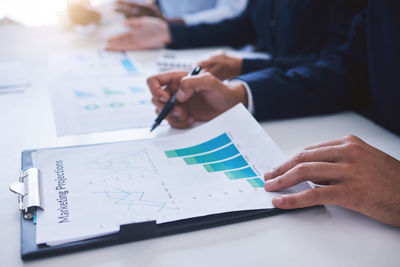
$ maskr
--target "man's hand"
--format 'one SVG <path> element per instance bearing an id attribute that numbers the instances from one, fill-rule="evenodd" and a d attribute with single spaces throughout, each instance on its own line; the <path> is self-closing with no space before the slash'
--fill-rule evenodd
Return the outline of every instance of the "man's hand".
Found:
<path id="1" fill-rule="evenodd" d="M 298 155 L 272 171 L 265 174 L 265 190 L 270 191 L 279 191 L 304 181 L 309 181 L 326 185 L 290 195 L 278 196 L 273 199 L 273 205 L 278 208 L 289 209 L 328 204 L 335 204 L 361 213 L 391 225 L 400 226 L 400 161 L 371 146 L 354 136 L 344 138 L 308 147 Z"/>
<path id="2" fill-rule="evenodd" d="M 158 7 L 154 4 L 142 4 L 130 2 L 122 1 L 117 1 L 116 4 L 116 11 L 122 13 L 128 18 L 138 17 L 145 16 L 155 17 L 159 18 L 164 19 L 164 18 L 161 12 Z"/>
<path id="3" fill-rule="evenodd" d="M 147 82 L 153 96 L 152 100 L 156 108 L 158 114 L 174 93 L 178 91 L 177 96 L 178 102 L 167 118 L 171 126 L 178 128 L 186 128 L 191 126 L 196 121 L 207 121 L 217 116 L 240 102 L 247 105 L 247 97 L 245 87 L 239 82 L 223 83 L 218 79 L 209 73 L 202 73 L 198 75 L 186 78 L 187 72 L 169 72 L 157 75 L 149 78 Z"/>
<path id="4" fill-rule="evenodd" d="M 126 25 L 130 27 L 130 31 L 126 33 L 120 35 L 109 39 L 107 45 L 107 50 L 116 51 L 140 50 L 145 49 L 159 48 L 169 43 L 171 39 L 167 22 L 161 19 L 152 17 L 143 17 L 139 18 L 135 18 L 127 20 Z"/>
<path id="5" fill-rule="evenodd" d="M 204 70 L 209 72 L 221 80 L 229 79 L 240 75 L 242 71 L 242 65 L 243 59 L 236 57 L 227 56 L 225 52 L 219 51 L 212 55 L 207 59 L 200 62 L 197 64 Z"/>

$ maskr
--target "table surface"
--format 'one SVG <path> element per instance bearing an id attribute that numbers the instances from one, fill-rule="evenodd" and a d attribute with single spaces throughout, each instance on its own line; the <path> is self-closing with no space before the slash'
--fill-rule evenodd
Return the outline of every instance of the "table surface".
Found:
<path id="1" fill-rule="evenodd" d="M 106 142 L 144 138 L 152 138 L 156 135 L 174 134 L 181 131 L 167 128 L 157 134 L 149 135 L 145 129 L 134 129 L 74 136 L 57 137 L 47 85 L 47 57 L 50 52 L 60 52 L 83 48 L 100 48 L 105 44 L 96 38 L 85 37 L 59 28 L 25 28 L 13 25 L 2 25 L 0 29 L 0 61 L 20 61 L 28 66 L 33 78 L 33 86 L 29 87 L 25 93 L 0 95 L 0 201 L 3 206 L 3 213 L 0 217 L 1 231 L 0 266 L 9 266 L 107 266 L 269 266 L 400 266 L 400 229 L 387 226 L 354 212 L 335 206 L 319 207 L 308 210 L 198 231 L 97 249 L 23 263 L 20 258 L 20 240 L 19 213 L 17 209 L 16 196 L 8 191 L 8 185 L 17 180 L 20 168 L 20 154 L 22 150 L 36 148 Z M 292 156 L 306 146 L 318 142 L 351 134 L 356 135 L 400 160 L 400 138 L 355 113 L 344 113 L 261 123 L 263 127 L 288 157 Z M 143 64 L 154 65 L 160 51 L 154 50 L 131 53 L 137 60 Z"/>

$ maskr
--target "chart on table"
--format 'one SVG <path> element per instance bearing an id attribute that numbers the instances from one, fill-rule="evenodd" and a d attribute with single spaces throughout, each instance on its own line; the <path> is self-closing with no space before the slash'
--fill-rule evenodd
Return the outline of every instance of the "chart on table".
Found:
<path id="1" fill-rule="evenodd" d="M 81 80 L 77 82 L 72 81 L 54 85 L 52 92 L 52 96 L 57 132 L 59 136 L 68 135 L 108 131 L 122 129 L 148 127 L 154 119 L 154 108 L 151 102 L 151 95 L 144 80 L 139 78 L 123 78 L 115 80 Z"/>
<path id="2" fill-rule="evenodd" d="M 188 165 L 193 165 L 200 164 L 204 167 L 204 171 L 209 173 L 216 172 L 222 172 L 229 180 L 245 179 L 253 188 L 259 188 L 264 186 L 264 182 L 259 177 L 240 152 L 227 133 L 224 133 L 219 136 L 197 145 L 180 149 L 164 151 L 168 158 L 173 158 L 180 157 Z"/>

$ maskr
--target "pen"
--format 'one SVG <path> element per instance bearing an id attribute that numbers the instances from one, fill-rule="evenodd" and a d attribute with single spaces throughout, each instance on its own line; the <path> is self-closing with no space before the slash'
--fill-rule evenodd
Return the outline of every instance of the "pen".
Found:
<path id="1" fill-rule="evenodd" d="M 167 117 L 170 112 L 174 107 L 177 100 L 176 98 L 177 92 L 175 92 L 170 99 L 163 108 L 160 113 L 155 120 L 151 128 L 150 132 L 151 132 L 160 125 L 161 122 Z M 186 77 L 188 77 L 196 75 L 200 73 L 201 69 L 201 67 L 200 66 L 196 66 Z"/>

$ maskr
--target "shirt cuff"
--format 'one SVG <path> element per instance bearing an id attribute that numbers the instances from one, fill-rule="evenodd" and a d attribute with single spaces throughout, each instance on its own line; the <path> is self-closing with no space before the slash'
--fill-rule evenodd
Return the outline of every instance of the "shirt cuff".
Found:
<path id="1" fill-rule="evenodd" d="M 247 108 L 249 112 L 253 115 L 254 115 L 255 110 L 254 105 L 253 96 L 251 91 L 250 88 L 247 83 L 242 80 L 237 79 L 233 79 L 229 81 L 235 81 L 239 82 L 245 87 L 248 101 L 248 105 Z"/>

